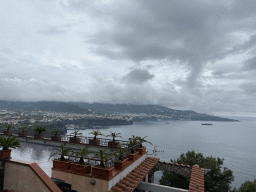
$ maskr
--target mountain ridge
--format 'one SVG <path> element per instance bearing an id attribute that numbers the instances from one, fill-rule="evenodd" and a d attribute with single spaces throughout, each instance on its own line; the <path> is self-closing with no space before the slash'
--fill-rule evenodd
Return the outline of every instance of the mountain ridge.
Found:
<path id="1" fill-rule="evenodd" d="M 0 100 L 0 109 L 10 110 L 17 111 L 39 111 L 37 110 L 46 111 L 74 113 L 88 114 L 95 113 L 131 113 L 138 114 L 157 115 L 161 115 L 170 116 L 174 120 L 192 120 L 213 121 L 239 121 L 233 119 L 225 118 L 204 114 L 198 113 L 192 110 L 178 110 L 158 105 L 144 105 L 122 104 L 111 104 L 97 103 L 75 102 L 71 102 L 49 101 L 27 102 L 19 101 L 8 101 Z"/>

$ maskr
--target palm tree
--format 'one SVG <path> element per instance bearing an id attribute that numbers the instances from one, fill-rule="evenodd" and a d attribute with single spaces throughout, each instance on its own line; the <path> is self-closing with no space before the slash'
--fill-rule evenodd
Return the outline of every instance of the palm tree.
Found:
<path id="1" fill-rule="evenodd" d="M 0 145 L 3 149 L 1 150 L 8 150 L 9 148 L 13 148 L 15 149 L 16 147 L 20 147 L 20 143 L 18 139 L 15 137 L 7 137 L 9 138 L 0 137 Z"/>
<path id="2" fill-rule="evenodd" d="M 73 134 L 74 136 L 75 139 L 77 135 L 81 135 L 82 137 L 82 133 L 77 133 L 81 130 L 78 130 L 73 132 L 69 135 Z"/>
<path id="3" fill-rule="evenodd" d="M 105 155 L 106 149 L 104 150 L 98 150 L 100 151 L 96 153 L 95 156 L 96 157 L 100 157 L 100 162 L 101 160 L 100 164 L 100 167 L 104 167 L 103 168 L 105 167 L 104 163 L 104 159 L 106 161 L 107 156 Z"/>
<path id="4" fill-rule="evenodd" d="M 142 143 L 148 143 L 152 145 L 152 143 L 144 139 L 148 136 L 146 136 L 142 138 L 139 136 L 137 136 L 137 141 L 140 146 L 141 149 L 142 147 Z"/>
<path id="5" fill-rule="evenodd" d="M 91 130 L 93 131 L 88 134 L 93 134 L 94 136 L 94 140 L 98 139 L 96 138 L 99 134 L 100 135 L 104 136 L 105 135 L 100 132 L 101 131 L 95 130 Z"/>
<path id="6" fill-rule="evenodd" d="M 122 139 L 122 136 L 117 136 L 121 134 L 121 133 L 112 132 L 114 133 L 110 132 L 112 134 L 105 136 L 108 137 L 112 137 L 113 138 L 113 142 L 115 142 L 115 138 L 117 137 L 121 137 Z"/>
<path id="7" fill-rule="evenodd" d="M 137 143 L 137 137 L 136 137 L 133 135 L 132 134 L 133 138 L 129 138 L 129 142 L 128 147 L 132 148 L 131 149 L 131 153 L 132 153 L 136 152 L 134 151 L 134 147 Z"/>
<path id="8" fill-rule="evenodd" d="M 37 127 L 32 131 L 38 132 L 36 133 L 40 134 L 44 132 L 47 132 L 47 129 L 44 127 Z"/>
<path id="9" fill-rule="evenodd" d="M 61 157 L 60 158 L 61 161 L 65 161 L 64 155 L 65 156 L 67 156 L 70 152 L 74 151 L 68 147 L 70 146 L 65 147 L 64 144 L 61 144 L 61 148 L 60 149 L 58 148 L 51 149 L 51 150 L 55 150 L 59 151 L 52 154 L 51 155 L 48 160 L 48 162 L 50 158 L 54 155 L 60 153 Z"/>
<path id="10" fill-rule="evenodd" d="M 128 148 L 122 148 L 122 147 L 120 144 L 118 147 L 118 151 L 115 151 L 114 154 L 117 158 L 118 156 L 119 161 L 123 161 L 124 157 L 124 154 L 127 149 Z"/>
<path id="11" fill-rule="evenodd" d="M 25 130 L 29 129 L 28 128 L 24 126 L 25 127 L 20 128 L 24 134 Z"/>
<path id="12" fill-rule="evenodd" d="M 51 132 L 55 134 L 56 137 L 60 131 L 61 133 L 61 130 L 59 129 L 55 129 L 53 130 L 55 131 Z"/>
<path id="13" fill-rule="evenodd" d="M 74 153 L 79 156 L 80 156 L 79 163 L 79 164 L 83 164 L 84 162 L 84 157 L 85 159 L 88 153 L 89 155 L 89 147 L 87 146 L 83 148 L 80 147 L 80 145 L 76 145 L 80 148 L 80 151 L 78 152 L 74 151 L 73 150 L 71 155 L 72 157 Z"/>
<path id="14" fill-rule="evenodd" d="M 10 130 L 12 126 L 10 125 L 12 124 L 9 124 L 6 126 L 8 132 L 9 130 L 9 128 Z"/>

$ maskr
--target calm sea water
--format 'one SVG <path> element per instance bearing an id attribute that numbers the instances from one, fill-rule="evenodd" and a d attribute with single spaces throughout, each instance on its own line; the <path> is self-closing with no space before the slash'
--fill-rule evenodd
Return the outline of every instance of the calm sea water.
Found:
<path id="1" fill-rule="evenodd" d="M 170 161 L 170 159 L 177 159 L 181 153 L 185 153 L 189 150 L 195 150 L 196 153 L 203 153 L 204 157 L 209 156 L 224 158 L 224 166 L 232 170 L 236 180 L 232 183 L 232 187 L 238 188 L 244 181 L 248 180 L 253 181 L 256 177 L 256 118 L 235 118 L 242 122 L 208 122 L 214 124 L 211 126 L 203 126 L 201 121 L 168 121 L 146 122 L 135 123 L 132 125 L 110 127 L 107 129 L 100 129 L 103 134 L 108 135 L 111 131 L 121 133 L 122 140 L 126 140 L 133 135 L 138 136 L 149 136 L 145 139 L 153 143 L 153 146 L 146 144 L 148 152 L 152 156 L 159 157 L 163 161 Z M 52 161 L 47 161 L 52 152 L 53 154 L 52 147 L 41 145 L 34 145 L 25 143 L 21 143 L 21 148 L 14 149 L 12 152 L 12 159 L 20 159 L 37 162 L 41 168 L 45 171 L 47 175 L 51 176 Z M 90 136 L 91 129 L 86 130 L 81 130 L 84 136 Z M 155 173 L 155 183 L 158 183 L 157 179 L 161 178 L 161 173 Z M 157 154 L 152 154 L 154 147 L 158 150 Z M 70 129 L 67 134 L 72 132 Z"/>

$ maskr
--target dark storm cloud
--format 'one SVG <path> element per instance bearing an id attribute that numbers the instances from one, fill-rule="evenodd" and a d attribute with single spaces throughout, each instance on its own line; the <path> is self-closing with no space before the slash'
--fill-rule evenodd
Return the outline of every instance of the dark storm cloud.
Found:
<path id="1" fill-rule="evenodd" d="M 108 12 L 109 7 L 101 12 L 114 23 L 111 31 L 102 29 L 99 33 L 93 35 L 87 42 L 94 44 L 94 52 L 98 54 L 106 56 L 112 59 L 131 59 L 137 62 L 152 59 L 165 59 L 174 60 L 178 59 L 181 63 L 185 63 L 191 68 L 191 72 L 187 79 L 189 85 L 194 86 L 206 62 L 213 61 L 223 58 L 227 55 L 247 49 L 255 45 L 255 37 L 251 37 L 249 41 L 242 45 L 234 45 L 234 40 L 229 35 L 234 32 L 241 32 L 242 27 L 246 27 L 251 32 L 250 27 L 256 26 L 255 20 L 251 19 L 256 16 L 255 12 L 252 7 L 256 6 L 256 1 L 231 1 L 221 2 L 199 1 L 179 1 L 140 1 L 140 4 L 133 9 L 126 12 L 122 10 L 118 11 Z M 252 22 L 247 22 L 248 18 Z M 110 49 L 114 47 L 117 49 Z"/>
<path id="2" fill-rule="evenodd" d="M 128 74 L 122 78 L 122 82 L 123 81 L 127 83 L 136 83 L 140 84 L 144 83 L 149 80 L 153 78 L 155 76 L 151 74 L 146 70 L 136 69 L 135 69 L 131 71 Z"/>

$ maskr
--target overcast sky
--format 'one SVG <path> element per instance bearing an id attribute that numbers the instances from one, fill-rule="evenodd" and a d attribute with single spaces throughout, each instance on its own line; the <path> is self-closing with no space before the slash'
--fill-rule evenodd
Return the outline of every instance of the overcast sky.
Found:
<path id="1" fill-rule="evenodd" d="M 0 3 L 0 100 L 43 101 L 76 101 L 114 103 L 147 104 L 157 104 L 176 109 L 184 109 L 216 115 L 225 115 L 256 116 L 256 0 L 206 0 L 132 0 L 126 1 L 98 0 L 3 0 Z"/>

